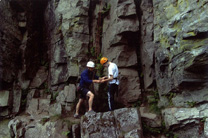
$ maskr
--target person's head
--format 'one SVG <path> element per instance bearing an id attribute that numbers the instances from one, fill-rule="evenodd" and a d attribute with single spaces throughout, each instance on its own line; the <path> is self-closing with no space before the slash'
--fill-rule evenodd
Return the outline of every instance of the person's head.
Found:
<path id="1" fill-rule="evenodd" d="M 90 61 L 86 63 L 88 64 L 86 65 L 89 70 L 92 71 L 94 70 L 95 64 L 94 62 Z"/>
<path id="2" fill-rule="evenodd" d="M 109 66 L 108 65 L 107 62 L 108 64 L 108 59 L 106 57 L 102 57 L 100 60 L 100 64 L 104 66 L 105 67 Z"/>

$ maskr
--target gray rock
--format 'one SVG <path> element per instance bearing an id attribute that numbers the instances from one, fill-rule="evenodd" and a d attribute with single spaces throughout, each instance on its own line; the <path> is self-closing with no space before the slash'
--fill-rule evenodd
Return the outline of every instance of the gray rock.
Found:
<path id="1" fill-rule="evenodd" d="M 13 98 L 14 96 L 13 100 L 13 104 L 12 113 L 16 114 L 19 113 L 22 101 L 22 91 L 19 85 L 18 84 L 14 84 L 13 93 Z"/>
<path id="2" fill-rule="evenodd" d="M 75 124 L 71 126 L 73 127 L 72 128 L 73 138 L 79 138 L 80 136 L 80 124 Z"/>
<path id="3" fill-rule="evenodd" d="M 36 98 L 32 98 L 34 99 L 31 99 L 28 105 L 28 109 L 27 107 L 26 112 L 32 115 L 33 114 L 37 114 L 38 112 L 39 100 Z"/>
<path id="4" fill-rule="evenodd" d="M 48 76 L 48 72 L 46 71 L 46 67 L 40 67 L 40 68 L 36 74 L 36 75 L 30 85 L 31 88 L 39 88 L 46 80 Z"/>
<path id="5" fill-rule="evenodd" d="M 179 107 L 188 107 L 192 106 L 189 104 L 192 103 L 196 105 L 197 104 L 203 102 L 207 102 L 208 95 L 207 94 L 207 88 L 200 90 L 187 91 L 183 91 L 181 94 L 177 94 L 177 96 L 173 98 L 172 97 L 172 102 L 174 106 Z"/>
<path id="6" fill-rule="evenodd" d="M 133 130 L 124 135 L 124 138 L 142 138 L 141 131 L 138 130 L 138 129 L 134 129 L 136 130 Z"/>
<path id="7" fill-rule="evenodd" d="M 47 112 L 48 114 L 50 106 L 50 101 L 51 103 L 50 99 L 39 99 L 38 111 L 41 112 Z"/>
<path id="8" fill-rule="evenodd" d="M 52 46 L 55 51 L 52 51 L 52 55 L 51 67 L 52 67 L 51 71 L 52 86 L 61 83 L 66 82 L 71 76 L 76 77 L 80 74 L 79 65 L 77 64 L 81 59 L 87 62 L 85 58 L 85 55 L 87 51 L 87 47 L 89 42 L 89 32 L 88 17 L 89 1 L 87 0 L 78 1 L 78 0 L 71 2 L 64 0 L 58 2 L 52 1 L 48 4 L 45 15 L 49 23 L 48 30 L 48 34 L 51 38 L 49 41 L 54 44 Z M 51 15 L 53 16 L 46 16 Z"/>
<path id="9" fill-rule="evenodd" d="M 160 116 L 154 113 L 151 113 L 148 109 L 147 107 L 140 107 L 140 111 L 141 117 L 143 121 L 144 122 L 149 126 L 154 128 L 155 127 L 161 127 L 161 125 L 162 121 Z"/>
<path id="10" fill-rule="evenodd" d="M 50 116 L 57 115 L 61 115 L 62 113 L 62 107 L 60 103 L 57 103 L 50 105 L 49 110 L 49 114 Z"/>
<path id="11" fill-rule="evenodd" d="M 11 138 L 10 135 L 10 130 L 9 132 L 8 124 L 10 120 L 2 120 L 4 121 L 0 121 L 0 129 L 1 127 L 0 132 L 0 137 L 3 138 Z"/>
<path id="12" fill-rule="evenodd" d="M 135 108 L 124 108 L 122 109 L 118 109 L 112 112 L 98 113 L 90 114 L 86 114 L 81 120 L 81 137 L 97 137 L 97 136 L 105 138 L 110 137 L 115 137 L 122 136 L 127 137 L 131 135 L 132 136 L 141 138 L 140 137 L 142 136 L 141 129 L 141 125 L 140 116 L 138 110 Z"/>
<path id="13" fill-rule="evenodd" d="M 44 119 L 42 118 L 43 120 L 38 122 L 38 120 L 37 120 L 34 122 L 30 122 L 26 121 L 31 119 L 29 118 L 28 118 L 24 117 L 27 119 L 21 118 L 13 120 L 10 121 L 9 124 L 10 131 L 13 132 L 13 137 L 23 137 L 23 136 L 27 138 L 37 138 L 54 137 L 63 138 L 67 138 L 67 135 L 69 131 L 69 129 L 66 123 L 62 120 L 58 120 L 54 122 L 49 121 L 49 120 L 45 122 L 44 123 Z"/>
<path id="14" fill-rule="evenodd" d="M 140 116 L 138 110 L 135 108 L 129 108 L 131 109 L 126 108 L 122 108 L 122 109 L 115 110 L 114 113 L 115 118 L 117 126 L 120 132 L 128 132 L 136 128 L 139 130 L 141 130 L 141 125 Z"/>
<path id="15" fill-rule="evenodd" d="M 9 98 L 10 92 L 6 90 L 2 90 L 4 91 L 0 91 L 0 107 L 4 107 L 8 106 L 9 102 Z"/>
<path id="16" fill-rule="evenodd" d="M 208 118 L 206 118 L 204 125 L 204 133 L 205 137 L 208 137 Z"/>
<path id="17" fill-rule="evenodd" d="M 208 106 L 207 104 L 203 104 L 198 107 L 190 108 L 167 108 L 162 111 L 165 122 L 167 128 L 174 127 L 174 128 L 183 127 L 187 125 L 192 123 L 197 124 L 199 123 L 198 120 L 203 118 L 206 117 L 207 117 L 208 110 Z"/>
<path id="18" fill-rule="evenodd" d="M 74 102 L 74 101 L 76 97 L 76 93 L 74 92 L 76 92 L 76 88 L 74 84 L 69 84 L 69 86 L 65 86 L 63 91 L 61 91 L 56 99 L 58 103 L 62 103 L 60 104 L 65 105 L 68 103 L 70 103 Z"/>
<path id="19" fill-rule="evenodd" d="M 119 80 L 120 82 L 118 96 L 116 97 L 119 102 L 125 105 L 127 105 L 132 102 L 136 102 L 141 94 L 140 85 L 138 82 L 139 82 L 138 72 L 133 69 L 129 69 L 128 68 L 124 69 L 120 69 Z"/>

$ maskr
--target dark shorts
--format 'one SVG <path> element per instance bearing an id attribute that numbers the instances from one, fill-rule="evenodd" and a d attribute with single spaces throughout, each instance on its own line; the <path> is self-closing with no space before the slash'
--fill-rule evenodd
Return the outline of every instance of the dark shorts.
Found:
<path id="1" fill-rule="evenodd" d="M 90 90 L 86 88 L 80 88 L 80 98 L 82 99 L 86 99 L 87 94 Z"/>

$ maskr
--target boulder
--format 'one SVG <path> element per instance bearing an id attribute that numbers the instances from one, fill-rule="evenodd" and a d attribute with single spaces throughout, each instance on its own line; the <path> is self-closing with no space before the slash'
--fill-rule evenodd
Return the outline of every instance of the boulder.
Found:
<path id="1" fill-rule="evenodd" d="M 69 124 L 66 123 L 68 122 L 60 119 L 55 120 L 57 121 L 51 121 L 49 117 L 40 117 L 34 120 L 31 117 L 27 116 L 21 116 L 23 117 L 18 116 L 17 117 L 9 122 L 8 127 L 10 128 L 11 136 L 12 137 L 17 137 L 36 138 L 52 137 L 63 138 L 67 138 L 67 136 L 70 132 L 70 128 Z"/>
<path id="2" fill-rule="evenodd" d="M 0 107 L 4 107 L 9 106 L 9 100 L 10 92 L 6 90 L 2 90 L 4 91 L 0 91 Z"/>
<path id="3" fill-rule="evenodd" d="M 142 130 L 141 126 L 140 115 L 138 109 L 134 108 L 121 108 L 123 109 L 118 109 L 114 111 L 110 112 L 100 113 L 88 113 L 88 112 L 82 117 L 81 122 L 81 137 L 101 137 L 105 138 L 110 137 L 123 137 L 127 138 L 128 136 L 132 136 L 141 138 L 142 136 Z"/>
<path id="4" fill-rule="evenodd" d="M 56 99 L 58 103 L 61 103 L 63 105 L 67 105 L 65 104 L 70 103 L 74 102 L 74 101 L 76 97 L 76 88 L 74 84 L 69 84 L 69 86 L 65 86 L 63 91 L 61 91 Z"/>
<path id="5" fill-rule="evenodd" d="M 178 128 L 187 126 L 189 124 L 195 124 L 196 126 L 199 125 L 199 120 L 207 117 L 208 109 L 208 104 L 203 104 L 201 105 L 196 107 L 190 108 L 167 108 L 162 111 L 162 112 L 167 129 L 168 128 L 176 129 Z"/>
<path id="6" fill-rule="evenodd" d="M 148 109 L 147 107 L 140 107 L 140 112 L 142 120 L 146 123 L 144 124 L 146 124 L 151 127 L 153 128 L 156 127 L 161 127 L 162 121 L 161 116 L 154 113 L 151 113 Z"/>
<path id="7" fill-rule="evenodd" d="M 23 98 L 22 100 L 22 91 L 19 85 L 18 84 L 14 84 L 13 91 L 13 104 L 12 113 L 16 114 L 20 112 L 20 110 Z"/>
<path id="8" fill-rule="evenodd" d="M 0 129 L 1 127 L 0 132 L 0 137 L 3 138 L 10 138 L 10 132 L 8 126 L 8 124 L 10 120 L 6 119 L 7 120 L 0 121 Z"/>

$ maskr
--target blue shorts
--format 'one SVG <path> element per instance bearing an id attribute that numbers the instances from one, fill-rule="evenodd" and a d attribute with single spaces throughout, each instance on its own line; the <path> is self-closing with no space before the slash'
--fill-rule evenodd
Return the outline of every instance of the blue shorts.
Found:
<path id="1" fill-rule="evenodd" d="M 90 90 L 86 88 L 80 88 L 80 98 L 82 99 L 86 99 L 87 94 Z"/>

